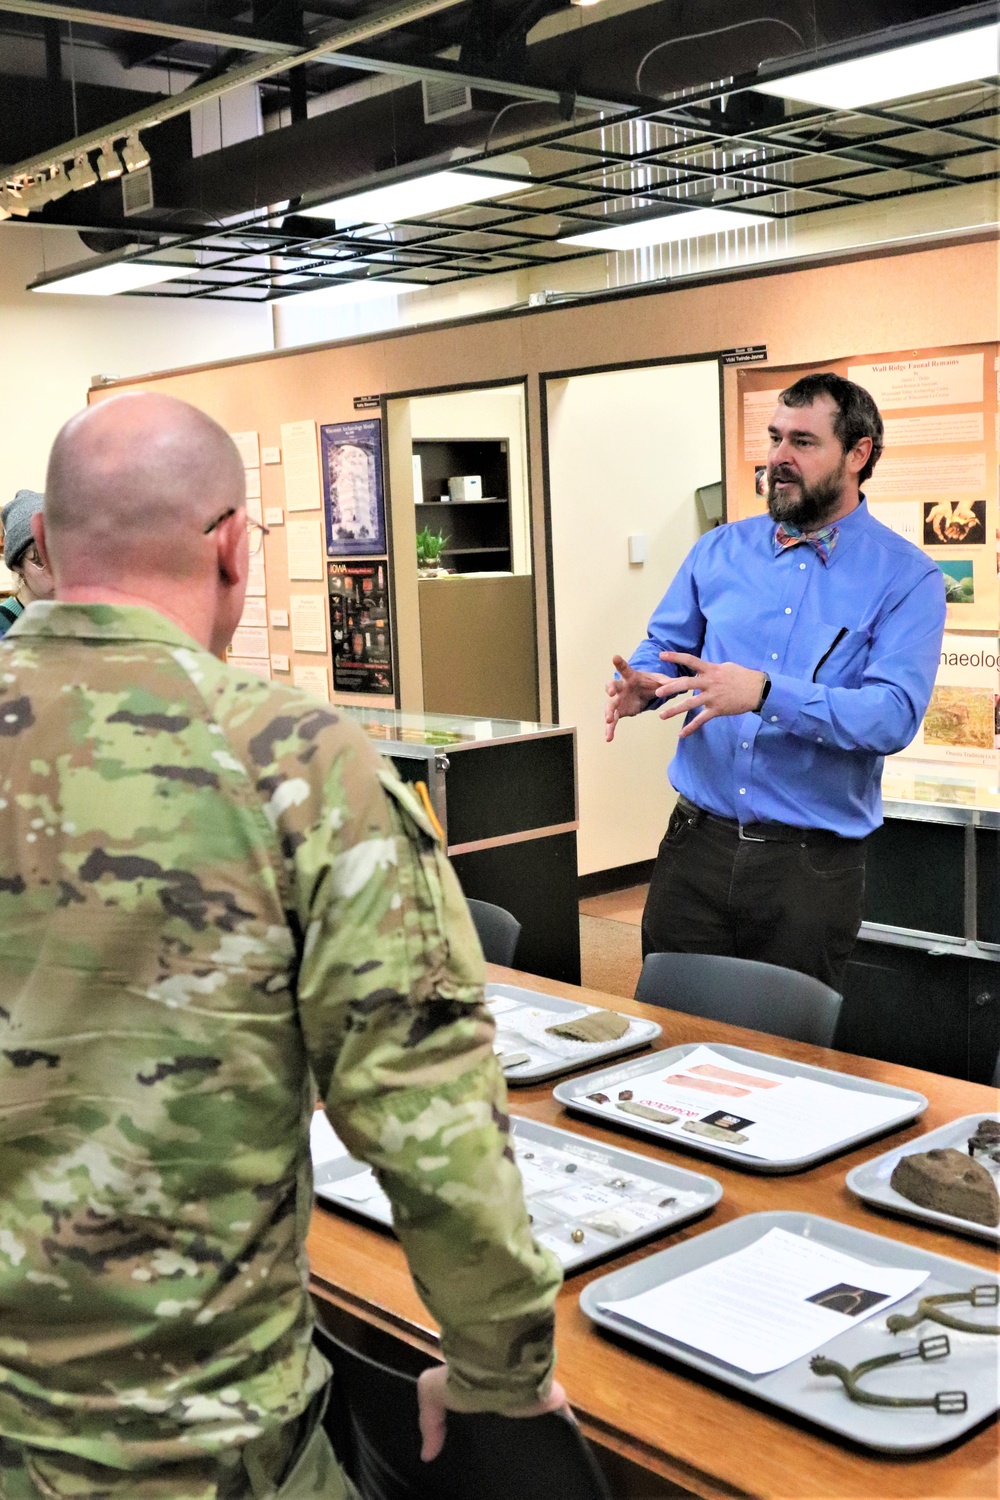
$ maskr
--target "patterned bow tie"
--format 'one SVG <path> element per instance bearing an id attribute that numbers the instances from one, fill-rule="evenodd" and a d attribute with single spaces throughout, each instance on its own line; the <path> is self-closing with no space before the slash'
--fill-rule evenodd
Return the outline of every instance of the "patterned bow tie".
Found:
<path id="1" fill-rule="evenodd" d="M 832 525 L 807 534 L 789 523 L 779 523 L 775 527 L 774 542 L 776 555 L 801 543 L 805 543 L 813 548 L 824 564 L 828 563 L 830 554 L 836 544 L 839 529 L 838 525 Z"/>

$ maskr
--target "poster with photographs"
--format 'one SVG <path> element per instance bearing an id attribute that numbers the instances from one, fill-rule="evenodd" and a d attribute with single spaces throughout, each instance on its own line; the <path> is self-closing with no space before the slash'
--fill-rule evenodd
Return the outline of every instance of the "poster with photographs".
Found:
<path id="1" fill-rule="evenodd" d="M 369 556 L 387 553 L 383 488 L 380 418 L 325 425 L 320 427 L 322 476 L 328 557 Z"/>
<path id="2" fill-rule="evenodd" d="M 929 705 L 916 739 L 902 753 L 903 757 L 943 761 L 954 765 L 995 766 L 997 759 L 997 723 L 1000 692 L 1000 646 L 996 635 L 974 635 L 945 632 L 939 669 Z"/>
<path id="3" fill-rule="evenodd" d="M 393 696 L 392 647 L 389 606 L 387 561 L 383 559 L 363 562 L 333 562 L 328 565 L 334 692 L 339 692 Z"/>

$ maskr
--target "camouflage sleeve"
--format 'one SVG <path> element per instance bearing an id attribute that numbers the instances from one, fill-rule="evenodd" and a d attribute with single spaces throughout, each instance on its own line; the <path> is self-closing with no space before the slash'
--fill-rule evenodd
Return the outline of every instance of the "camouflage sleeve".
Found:
<path id="1" fill-rule="evenodd" d="M 306 824 L 293 817 L 294 895 L 304 938 L 297 999 L 310 1062 L 331 1121 L 353 1154 L 373 1165 L 393 1205 L 395 1226 L 422 1299 L 440 1323 L 455 1404 L 467 1409 L 510 1410 L 533 1401 L 548 1388 L 553 1362 L 553 1302 L 562 1278 L 556 1259 L 533 1242 L 509 1135 L 505 1084 L 493 1052 L 494 1025 L 483 999 L 484 964 L 459 884 L 419 803 L 362 736 L 337 731 L 338 750 L 324 772 L 321 814 Z"/>

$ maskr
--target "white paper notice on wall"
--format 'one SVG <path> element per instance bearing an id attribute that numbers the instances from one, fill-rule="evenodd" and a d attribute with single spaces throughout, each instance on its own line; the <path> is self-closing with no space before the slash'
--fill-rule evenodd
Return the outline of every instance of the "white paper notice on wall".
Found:
<path id="1" fill-rule="evenodd" d="M 296 664 L 293 669 L 293 682 L 296 687 L 326 701 L 330 701 L 329 680 L 327 669 L 325 665 L 304 665 Z"/>
<path id="2" fill-rule="evenodd" d="M 286 655 L 272 654 L 270 659 L 272 671 L 275 672 L 288 673 L 290 668 L 289 663 L 289 657 Z"/>
<path id="3" fill-rule="evenodd" d="M 322 501 L 315 421 L 300 421 L 281 425 L 282 448 L 284 457 L 286 508 L 291 511 L 318 509 Z"/>
<path id="4" fill-rule="evenodd" d="M 882 411 L 900 408 L 982 404 L 984 400 L 984 354 L 978 352 L 965 355 L 950 354 L 911 360 L 889 361 L 873 364 L 848 366 L 848 378 L 866 388 Z"/>
<path id="5" fill-rule="evenodd" d="M 241 627 L 267 628 L 267 617 L 266 600 L 261 597 L 250 596 L 245 599 L 243 612 L 239 622 Z"/>
<path id="6" fill-rule="evenodd" d="M 329 607 L 328 596 L 321 594 L 290 594 L 289 601 L 293 649 L 298 652 L 316 652 L 325 654 L 327 650 L 327 619 Z"/>
<path id="7" fill-rule="evenodd" d="M 269 642 L 266 628 L 247 627 L 239 626 L 234 633 L 231 648 L 234 656 L 265 660 L 269 658 Z"/>
<path id="8" fill-rule="evenodd" d="M 248 469 L 259 467 L 260 461 L 259 440 L 257 431 L 243 431 L 229 434 L 237 449 L 244 467 Z"/>
<path id="9" fill-rule="evenodd" d="M 247 495 L 246 504 L 247 517 L 259 524 L 262 523 L 262 507 L 260 495 L 254 496 Z"/>
<path id="10" fill-rule="evenodd" d="M 277 465 L 281 463 L 281 449 L 277 446 L 267 446 L 261 448 L 261 458 L 264 465 Z"/>
<path id="11" fill-rule="evenodd" d="M 253 498 L 260 498 L 261 494 L 261 477 L 259 468 L 247 468 L 245 472 L 246 489 L 245 492 L 248 499 Z"/>
<path id="12" fill-rule="evenodd" d="M 270 680 L 271 676 L 270 664 L 267 660 L 233 655 L 228 658 L 228 664 L 233 668 L 251 673 L 265 680 Z"/>
<path id="13" fill-rule="evenodd" d="M 324 561 L 320 517 L 301 519 L 289 519 L 286 526 L 287 565 L 289 580 L 322 581 L 324 576 Z"/>
<path id="14" fill-rule="evenodd" d="M 249 558 L 248 565 L 248 578 L 246 592 L 248 596 L 257 596 L 264 597 L 266 593 L 266 582 L 264 554 L 261 552 Z"/>
<path id="15" fill-rule="evenodd" d="M 282 507 L 266 507 L 264 515 L 265 522 L 268 527 L 279 527 L 284 525 L 284 513 Z"/>
<path id="16" fill-rule="evenodd" d="M 770 443 L 768 428 L 778 402 L 778 397 L 783 386 L 772 389 L 745 391 L 743 395 L 743 411 L 744 459 L 749 462 L 762 463 L 766 460 Z"/>
<path id="17" fill-rule="evenodd" d="M 288 628 L 289 624 L 289 615 L 287 610 L 280 608 L 270 609 L 270 624 L 272 628 Z"/>

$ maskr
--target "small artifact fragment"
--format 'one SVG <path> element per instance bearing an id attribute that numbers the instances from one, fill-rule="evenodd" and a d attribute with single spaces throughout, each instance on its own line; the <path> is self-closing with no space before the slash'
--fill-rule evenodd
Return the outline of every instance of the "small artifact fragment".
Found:
<path id="1" fill-rule="evenodd" d="M 682 1127 L 684 1131 L 703 1136 L 729 1144 L 741 1144 L 746 1142 L 748 1138 L 746 1135 L 711 1124 L 698 1121 L 686 1121 Z"/>
<path id="2" fill-rule="evenodd" d="M 518 1065 L 530 1061 L 530 1054 L 526 1051 L 518 1051 L 505 1054 L 499 1054 L 500 1065 L 504 1069 Z"/>
<path id="3" fill-rule="evenodd" d="M 604 1042 L 618 1039 L 628 1031 L 630 1023 L 627 1017 L 614 1012 L 598 1011 L 546 1027 L 546 1033 L 562 1038 L 588 1043 Z"/>
<path id="4" fill-rule="evenodd" d="M 618 1099 L 624 1101 L 633 1100 L 633 1091 L 628 1089 L 624 1089 L 618 1092 Z"/>
<path id="5" fill-rule="evenodd" d="M 668 1207 L 673 1205 L 677 1202 L 675 1197 L 667 1197 L 659 1202 L 658 1206 L 662 1208 Z"/>
<path id="6" fill-rule="evenodd" d="M 586 1097 L 595 1102 L 602 1104 L 610 1102 L 609 1098 L 606 1094 L 600 1093 L 596 1093 Z"/>
<path id="7" fill-rule="evenodd" d="M 568 1173 L 575 1173 L 577 1170 L 577 1163 L 570 1163 L 566 1164 L 564 1170 Z"/>
<path id="8" fill-rule="evenodd" d="M 611 1181 L 609 1185 L 613 1188 L 620 1190 L 624 1190 L 628 1184 L 624 1178 L 616 1178 Z"/>
<path id="9" fill-rule="evenodd" d="M 641 1103 L 632 1102 L 631 1093 L 629 1093 L 627 1099 L 623 1101 L 621 1094 L 616 1107 L 623 1112 L 649 1120 L 667 1124 L 674 1123 L 678 1120 L 679 1116 Z"/>
<path id="10" fill-rule="evenodd" d="M 977 1151 L 981 1151 L 991 1154 L 1000 1146 L 1000 1122 L 989 1119 L 983 1119 L 978 1122 L 975 1132 L 968 1140 L 968 1151 L 970 1156 L 974 1156 Z"/>
<path id="11" fill-rule="evenodd" d="M 957 1150 L 947 1148 L 912 1154 L 901 1158 L 892 1172 L 889 1185 L 906 1198 L 922 1207 L 980 1224 L 992 1227 L 1000 1225 L 1000 1196 L 993 1178 L 986 1168 Z"/>
<path id="12" fill-rule="evenodd" d="M 528 1160 L 534 1159 L 534 1152 L 522 1152 L 523 1159 Z"/>
<path id="13" fill-rule="evenodd" d="M 578 1244 L 583 1242 L 585 1238 L 584 1230 L 576 1228 L 571 1231 L 571 1239 L 573 1242 Z"/>

